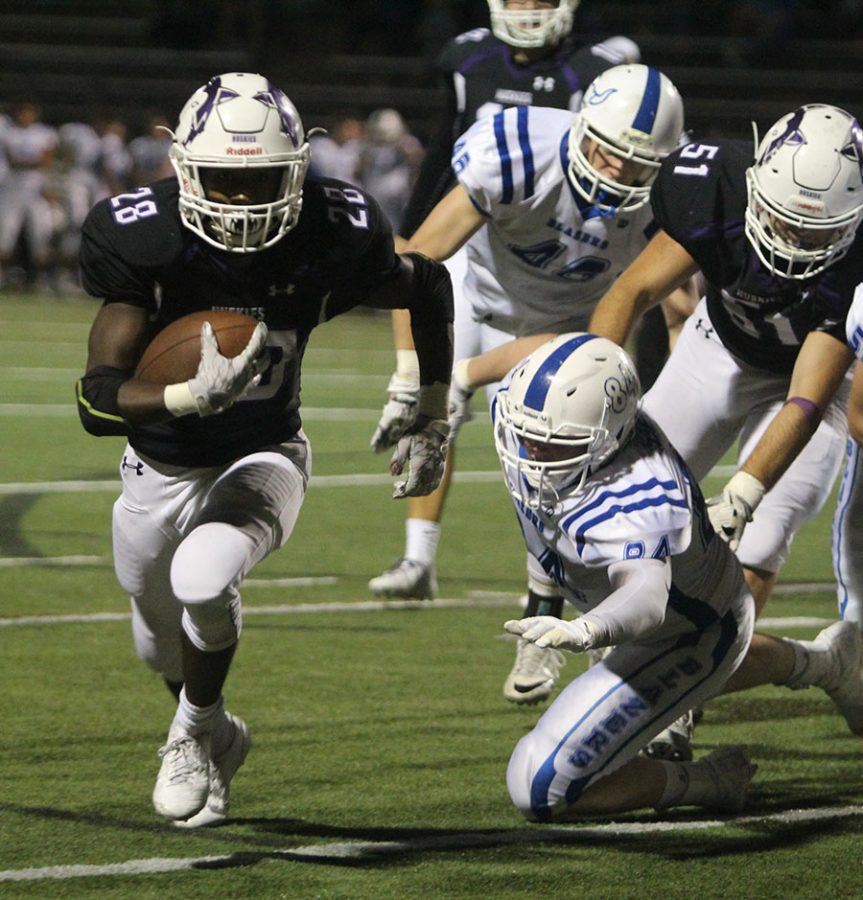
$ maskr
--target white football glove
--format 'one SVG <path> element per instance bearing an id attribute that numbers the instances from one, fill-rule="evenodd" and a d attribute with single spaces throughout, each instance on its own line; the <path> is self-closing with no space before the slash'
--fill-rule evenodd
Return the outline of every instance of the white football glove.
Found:
<path id="1" fill-rule="evenodd" d="M 406 464 L 410 465 L 408 478 L 394 485 L 393 500 L 413 496 L 422 496 L 432 493 L 439 484 L 443 475 L 447 450 L 448 426 L 443 419 L 431 419 L 421 416 L 415 426 L 415 431 L 400 438 L 390 462 L 390 471 L 392 475 L 401 475 Z"/>
<path id="2" fill-rule="evenodd" d="M 752 520 L 753 514 L 765 493 L 765 487 L 758 479 L 746 472 L 738 471 L 728 482 L 720 495 L 707 500 L 707 510 L 710 521 L 715 531 L 729 546 L 731 550 L 737 551 L 746 524 Z"/>
<path id="3" fill-rule="evenodd" d="M 405 379 L 394 372 L 387 387 L 388 397 L 370 443 L 371 448 L 378 453 L 396 444 L 415 423 L 418 409 L 420 388 L 419 382 Z"/>
<path id="4" fill-rule="evenodd" d="M 259 383 L 262 374 L 269 365 L 270 359 L 266 348 L 267 328 L 264 323 L 258 323 L 247 345 L 236 357 L 228 358 L 219 353 L 217 339 L 209 322 L 204 322 L 201 332 L 201 358 L 196 375 L 186 383 L 196 405 L 199 415 L 203 417 L 222 412 L 230 407 L 248 390 Z"/>
<path id="5" fill-rule="evenodd" d="M 505 622 L 504 627 L 507 632 L 518 635 L 531 642 L 540 648 L 553 648 L 577 653 L 591 649 L 594 635 L 590 625 L 581 618 L 570 621 L 565 621 L 553 616 L 534 616 Z"/>
<path id="6" fill-rule="evenodd" d="M 462 425 L 473 418 L 470 403 L 475 389 L 468 386 L 467 372 L 466 371 L 468 359 L 463 359 L 458 362 L 453 370 L 448 399 L 448 419 L 450 430 L 449 442 L 453 443 Z"/>

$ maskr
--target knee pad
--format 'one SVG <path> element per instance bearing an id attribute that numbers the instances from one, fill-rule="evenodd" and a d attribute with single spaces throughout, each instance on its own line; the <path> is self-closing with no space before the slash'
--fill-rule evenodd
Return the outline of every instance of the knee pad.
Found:
<path id="1" fill-rule="evenodd" d="M 185 605 L 207 603 L 227 595 L 228 589 L 235 589 L 250 564 L 255 542 L 237 527 L 220 522 L 210 522 L 195 528 L 180 544 L 173 556 L 170 573 L 171 588 L 176 597 Z"/>
<path id="2" fill-rule="evenodd" d="M 241 628 L 240 598 L 238 585 L 249 565 L 254 546 L 252 539 L 234 526 L 219 522 L 210 522 L 195 528 L 182 542 L 173 557 L 171 568 L 171 585 L 173 592 L 184 607 L 182 626 L 193 645 L 202 651 L 213 652 L 231 645 L 238 640 Z"/>

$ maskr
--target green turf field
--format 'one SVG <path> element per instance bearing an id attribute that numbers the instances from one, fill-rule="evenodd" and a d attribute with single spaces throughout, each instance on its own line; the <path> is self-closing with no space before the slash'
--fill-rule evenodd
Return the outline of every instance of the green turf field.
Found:
<path id="1" fill-rule="evenodd" d="M 225 694 L 229 708 L 250 722 L 255 746 L 233 785 L 233 822 L 217 830 L 188 832 L 166 825 L 151 811 L 150 794 L 174 703 L 158 678 L 134 658 L 125 601 L 113 578 L 109 524 L 122 441 L 91 438 L 79 425 L 72 397 L 95 304 L 3 295 L 0 299 L 0 466 L 0 661 L 0 897 L 205 898 L 459 898 L 463 897 L 668 898 L 863 897 L 858 858 L 863 819 L 860 740 L 849 735 L 823 692 L 765 688 L 710 703 L 695 736 L 698 755 L 726 743 L 747 742 L 758 765 L 750 807 L 744 816 L 706 818 L 694 810 L 629 815 L 549 828 L 526 825 L 510 804 L 503 777 L 511 748 L 537 717 L 537 710 L 509 707 L 499 692 L 513 659 L 513 644 L 501 638 L 503 621 L 517 613 L 524 561 L 520 536 L 502 484 L 484 412 L 459 436 L 458 479 L 452 488 L 439 555 L 440 601 L 430 604 L 372 604 L 365 583 L 401 554 L 404 507 L 392 500 L 385 458 L 367 450 L 393 359 L 387 317 L 353 315 L 323 326 L 314 334 L 304 369 L 305 427 L 314 447 L 314 478 L 295 533 L 286 548 L 255 569 L 244 591 L 245 629 Z M 799 536 L 764 630 L 810 638 L 835 614 L 828 541 L 832 505 Z M 585 662 L 571 656 L 564 677 L 580 672 Z M 721 487 L 720 475 L 704 486 L 708 494 Z"/>

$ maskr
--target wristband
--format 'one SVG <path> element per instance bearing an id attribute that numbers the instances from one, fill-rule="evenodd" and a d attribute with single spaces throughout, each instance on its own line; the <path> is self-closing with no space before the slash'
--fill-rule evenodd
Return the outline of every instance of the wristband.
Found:
<path id="1" fill-rule="evenodd" d="M 188 382 L 182 382 L 165 386 L 163 396 L 163 401 L 166 408 L 173 416 L 178 417 L 194 413 L 199 413 L 199 408 Z"/>
<path id="2" fill-rule="evenodd" d="M 419 384 L 420 378 L 420 371 L 418 357 L 415 350 L 396 349 L 396 373 L 401 380 L 415 384 Z"/>
<path id="3" fill-rule="evenodd" d="M 447 420 L 449 384 L 441 382 L 436 382 L 430 385 L 422 385 L 420 389 L 418 411 L 418 415 L 423 415 L 433 419 Z"/>
<path id="4" fill-rule="evenodd" d="M 453 386 L 463 393 L 472 393 L 475 389 L 468 375 L 468 369 L 471 357 L 467 357 L 458 361 L 453 368 Z"/>
<path id="5" fill-rule="evenodd" d="M 820 423 L 822 416 L 821 410 L 814 402 L 803 397 L 795 396 L 787 399 L 784 405 L 794 404 L 801 409 L 806 418 L 812 425 L 816 426 Z"/>

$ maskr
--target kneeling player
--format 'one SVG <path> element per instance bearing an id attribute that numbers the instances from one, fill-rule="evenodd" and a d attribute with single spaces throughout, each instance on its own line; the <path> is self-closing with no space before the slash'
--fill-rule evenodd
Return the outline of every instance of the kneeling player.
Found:
<path id="1" fill-rule="evenodd" d="M 837 623 L 808 643 L 753 634 L 754 604 L 735 556 L 711 528 L 699 487 L 660 430 L 639 408 L 640 387 L 631 360 L 616 344 L 590 334 L 566 334 L 542 346 L 510 372 L 494 401 L 495 442 L 531 559 L 533 584 L 551 594 L 562 595 L 582 613 L 574 622 L 542 615 L 506 622 L 507 630 L 541 646 L 578 652 L 612 645 L 613 651 L 568 686 L 513 751 L 506 776 L 515 805 L 530 819 L 544 820 L 649 807 L 696 805 L 720 811 L 738 811 L 744 807 L 749 782 L 756 769 L 744 747 L 722 747 L 696 762 L 667 762 L 638 755 L 651 739 L 682 714 L 724 690 L 736 690 L 772 682 L 797 687 L 816 685 L 828 691 L 854 732 L 863 734 L 863 688 L 860 632 L 849 623 Z"/>

